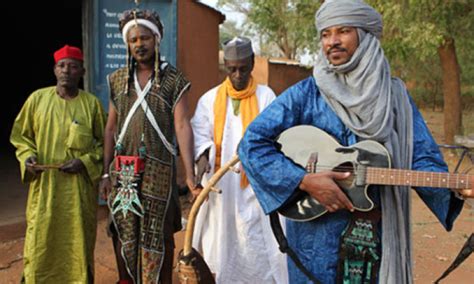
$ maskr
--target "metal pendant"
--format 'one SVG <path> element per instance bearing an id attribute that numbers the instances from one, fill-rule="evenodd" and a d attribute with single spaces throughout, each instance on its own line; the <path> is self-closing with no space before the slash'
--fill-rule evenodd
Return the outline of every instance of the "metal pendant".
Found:
<path id="1" fill-rule="evenodd" d="M 119 182 L 118 192 L 112 204 L 112 213 L 114 214 L 119 211 L 122 211 L 124 217 L 126 217 L 129 211 L 138 216 L 143 218 L 144 211 L 143 207 L 140 201 L 138 193 L 138 186 L 141 180 L 140 175 L 136 173 L 135 164 L 131 163 L 132 164 L 122 164 L 118 173 L 118 184 Z"/>

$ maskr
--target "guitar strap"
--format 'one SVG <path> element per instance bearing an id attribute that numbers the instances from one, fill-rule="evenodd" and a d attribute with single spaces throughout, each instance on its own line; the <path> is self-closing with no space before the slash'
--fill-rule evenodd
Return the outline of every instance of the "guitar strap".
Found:
<path id="1" fill-rule="evenodd" d="M 337 283 L 377 284 L 377 276 L 380 264 L 380 240 L 377 234 L 377 225 L 380 220 L 381 216 L 379 209 L 374 209 L 368 212 L 355 211 L 352 216 L 348 225 L 341 236 L 339 254 L 339 258 L 337 274 Z"/>
<path id="2" fill-rule="evenodd" d="M 465 243 L 453 262 L 446 270 L 434 283 L 437 284 L 441 280 L 448 276 L 451 272 L 455 270 L 461 263 L 471 255 L 474 250 L 474 233 L 472 233 Z"/>
<path id="3" fill-rule="evenodd" d="M 339 263 L 338 264 L 338 276 L 337 283 L 377 283 L 377 275 L 380 263 L 380 255 L 379 253 L 380 241 L 378 237 L 376 228 L 381 216 L 379 209 L 374 209 L 369 212 L 354 212 L 349 224 L 345 230 L 341 239 Z M 305 274 L 305 276 L 315 284 L 321 283 L 303 264 L 297 255 L 289 245 L 282 228 L 277 210 L 269 214 L 272 231 L 279 245 L 280 252 L 287 254 L 295 264 L 298 269 Z"/>
<path id="4" fill-rule="evenodd" d="M 279 215 L 277 211 L 273 211 L 275 212 L 270 213 L 269 218 L 270 216 L 270 222 L 273 233 L 279 245 L 279 248 L 282 253 L 286 253 L 292 260 L 295 264 L 297 268 L 305 274 L 309 280 L 316 284 L 320 284 L 321 282 L 306 268 L 298 257 L 296 253 L 291 249 L 285 236 L 281 225 Z"/>

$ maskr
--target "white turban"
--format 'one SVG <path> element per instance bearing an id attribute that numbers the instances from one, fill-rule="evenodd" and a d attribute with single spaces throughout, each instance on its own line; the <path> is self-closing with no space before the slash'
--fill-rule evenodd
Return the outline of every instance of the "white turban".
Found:
<path id="1" fill-rule="evenodd" d="M 361 0 L 326 0 L 317 11 L 315 17 L 318 34 L 320 35 L 323 30 L 329 27 L 342 25 L 361 28 L 374 35 L 379 39 L 381 38 L 383 28 L 382 17 L 376 10 Z"/>
<path id="2" fill-rule="evenodd" d="M 145 19 L 139 18 L 140 19 L 135 19 L 131 20 L 127 23 L 125 25 L 122 30 L 122 34 L 124 43 L 127 44 L 127 35 L 129 30 L 133 27 L 137 25 L 141 25 L 151 30 L 157 37 L 159 43 L 161 40 L 162 36 L 159 31 L 158 27 L 153 23 L 150 21 Z"/>

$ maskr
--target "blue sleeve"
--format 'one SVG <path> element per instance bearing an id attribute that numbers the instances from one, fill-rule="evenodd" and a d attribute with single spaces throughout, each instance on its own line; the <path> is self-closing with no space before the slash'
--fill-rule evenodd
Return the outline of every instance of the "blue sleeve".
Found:
<path id="1" fill-rule="evenodd" d="M 301 166 L 295 164 L 283 155 L 278 149 L 275 141 L 280 133 L 293 126 L 301 124 L 309 124 L 310 115 L 308 109 L 312 104 L 307 102 L 315 91 L 314 81 L 307 79 L 285 91 L 256 118 L 248 127 L 240 143 L 238 150 L 238 154 L 256 195 L 263 209 L 267 214 L 279 208 L 291 195 L 298 186 L 306 172 Z"/>
<path id="2" fill-rule="evenodd" d="M 413 154 L 412 169 L 418 171 L 443 172 L 448 172 L 448 168 L 439 149 L 439 147 L 432 136 L 420 113 L 412 101 L 413 115 L 413 131 L 414 135 L 413 140 Z M 415 188 L 418 195 L 434 214 L 445 228 L 449 232 L 452 228 L 454 221 L 461 212 L 464 202 L 456 197 L 452 191 L 448 189 L 421 187 Z"/>

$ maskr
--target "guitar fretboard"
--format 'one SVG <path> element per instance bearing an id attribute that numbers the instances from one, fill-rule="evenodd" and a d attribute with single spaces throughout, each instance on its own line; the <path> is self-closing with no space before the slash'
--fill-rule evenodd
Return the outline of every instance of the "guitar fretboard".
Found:
<path id="1" fill-rule="evenodd" d="M 463 189 L 470 188 L 473 177 L 472 175 L 464 174 L 441 173 L 405 170 L 399 169 L 388 169 L 384 168 L 368 167 L 366 170 L 366 184 L 393 185 L 401 185 L 419 187 L 449 188 L 454 189 Z"/>

